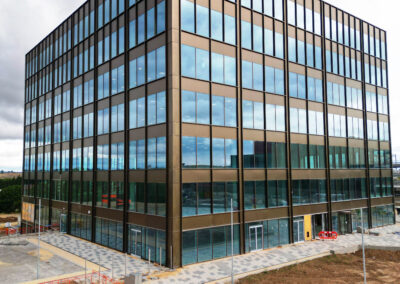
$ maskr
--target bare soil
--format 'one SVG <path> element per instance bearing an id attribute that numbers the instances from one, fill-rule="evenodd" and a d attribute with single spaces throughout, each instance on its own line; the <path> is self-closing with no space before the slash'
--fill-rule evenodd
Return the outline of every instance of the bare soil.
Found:
<path id="1" fill-rule="evenodd" d="M 23 173 L 0 173 L 0 179 L 4 179 L 17 178 L 23 175 L 21 174 Z"/>
<path id="2" fill-rule="evenodd" d="M 362 250 L 353 254 L 333 255 L 303 263 L 286 267 L 278 270 L 266 272 L 244 278 L 236 282 L 241 284 L 288 283 L 292 284 L 326 283 L 363 283 L 363 275 Z M 366 259 L 367 283 L 400 283 L 400 251 L 366 250 Z"/>

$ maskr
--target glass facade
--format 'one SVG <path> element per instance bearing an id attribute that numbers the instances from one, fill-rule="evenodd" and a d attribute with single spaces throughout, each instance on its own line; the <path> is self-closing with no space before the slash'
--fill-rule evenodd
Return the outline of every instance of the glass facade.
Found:
<path id="1" fill-rule="evenodd" d="M 365 207 L 366 225 L 372 227 L 391 224 L 393 191 L 391 167 L 391 145 L 388 88 L 386 32 L 319 0 L 306 1 L 282 0 L 217 0 L 209 1 L 175 0 L 174 6 L 167 0 L 89 0 L 26 55 L 23 161 L 23 202 L 34 205 L 42 198 L 41 220 L 78 237 L 173 267 L 224 257 L 230 254 L 230 221 L 231 199 L 235 216 L 248 210 L 248 220 L 235 224 L 234 237 L 235 254 L 307 240 L 308 215 L 326 214 L 322 217 L 313 217 L 313 237 L 319 228 L 336 229 L 340 234 L 352 232 L 358 223 L 359 206 Z M 345 211 L 327 212 L 337 205 Z M 173 21 L 170 12 L 180 17 L 179 21 Z M 35 223 L 36 213 L 26 223 Z M 291 217 L 294 206 L 299 214 Z M 180 232 L 167 230 L 180 227 Z M 244 239 L 240 248 L 239 235 Z M 288 233 L 293 224 L 293 235 Z"/>

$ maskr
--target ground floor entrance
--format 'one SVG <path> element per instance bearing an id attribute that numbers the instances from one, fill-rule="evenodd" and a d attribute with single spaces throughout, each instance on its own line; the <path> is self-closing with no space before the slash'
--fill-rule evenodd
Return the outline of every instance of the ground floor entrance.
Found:
<path id="1" fill-rule="evenodd" d="M 133 227 L 130 231 L 131 239 L 130 237 L 131 243 L 131 254 L 137 256 L 141 258 L 142 252 L 142 231 L 137 229 L 133 229 Z"/>
<path id="2" fill-rule="evenodd" d="M 304 225 L 304 216 L 300 216 L 302 217 L 295 217 L 293 221 L 293 242 L 296 243 L 302 242 L 305 240 Z"/>
<path id="3" fill-rule="evenodd" d="M 255 225 L 253 226 L 249 226 L 249 239 L 250 251 L 255 251 L 264 249 L 263 248 L 263 226 L 261 225 Z"/>
<path id="4" fill-rule="evenodd" d="M 62 233 L 67 233 L 67 214 L 60 214 L 60 222 L 59 231 Z"/>

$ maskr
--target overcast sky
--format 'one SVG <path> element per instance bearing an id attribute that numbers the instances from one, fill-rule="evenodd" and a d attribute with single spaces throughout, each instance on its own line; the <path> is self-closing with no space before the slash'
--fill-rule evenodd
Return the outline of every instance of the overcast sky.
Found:
<path id="1" fill-rule="evenodd" d="M 23 132 L 24 67 L 25 54 L 35 46 L 39 41 L 45 37 L 85 1 L 81 0 L 0 0 L 0 170 L 22 170 Z M 400 4 L 398 0 L 326 0 L 331 4 L 387 31 L 388 37 L 389 82 L 391 111 L 393 153 L 400 154 L 400 134 L 396 127 L 400 122 L 400 117 L 397 113 L 400 107 L 400 70 L 395 66 L 400 66 L 400 57 L 396 52 L 400 47 L 400 35 L 398 19 L 398 12 Z"/>

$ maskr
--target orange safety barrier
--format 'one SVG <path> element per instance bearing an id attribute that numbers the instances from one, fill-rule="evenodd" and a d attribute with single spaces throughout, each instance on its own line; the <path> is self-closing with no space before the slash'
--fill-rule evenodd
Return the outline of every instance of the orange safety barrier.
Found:
<path id="1" fill-rule="evenodd" d="M 320 239 L 325 240 L 336 240 L 338 236 L 338 233 L 334 231 L 321 231 L 318 235 Z"/>
<path id="2" fill-rule="evenodd" d="M 7 235 L 7 236 L 16 234 L 17 233 L 17 229 L 15 228 L 9 227 L 7 228 L 1 228 L 0 231 L 0 235 L 3 234 Z"/>

